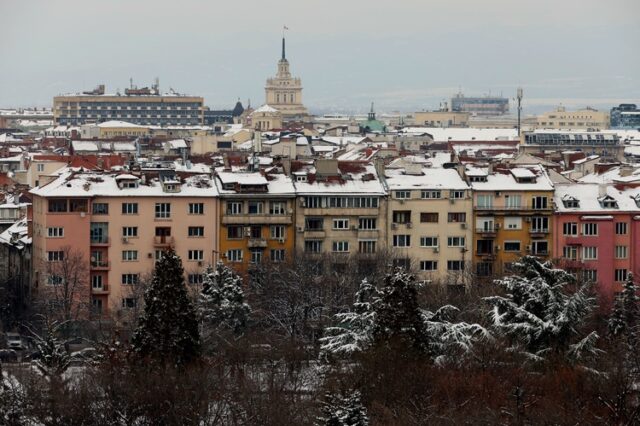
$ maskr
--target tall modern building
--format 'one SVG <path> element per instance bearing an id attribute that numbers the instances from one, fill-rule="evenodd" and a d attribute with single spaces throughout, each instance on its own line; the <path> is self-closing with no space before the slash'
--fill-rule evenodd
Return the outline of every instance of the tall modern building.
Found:
<path id="1" fill-rule="evenodd" d="M 105 85 L 99 85 L 95 90 L 81 93 L 57 96 L 53 100 L 53 116 L 55 125 L 79 125 L 89 123 L 98 123 L 113 120 L 117 120 L 140 125 L 173 126 L 190 126 L 203 124 L 204 99 L 200 97 L 181 94 L 174 92 L 161 94 L 157 83 L 150 88 L 146 87 L 139 89 L 133 86 L 123 93 L 105 94 Z"/>
<path id="2" fill-rule="evenodd" d="M 276 76 L 272 78 L 268 78 L 265 87 L 265 103 L 281 112 L 285 119 L 305 116 L 309 113 L 302 103 L 302 90 L 301 79 L 296 77 L 292 77 L 289 68 L 289 63 L 286 58 L 285 39 L 283 36 L 282 43 L 282 51 L 281 58 L 278 62 L 278 68 Z"/>
<path id="3" fill-rule="evenodd" d="M 620 104 L 620 105 L 611 109 L 610 116 L 611 129 L 640 129 L 640 111 L 636 104 Z"/>
<path id="4" fill-rule="evenodd" d="M 455 112 L 468 112 L 475 115 L 483 115 L 487 116 L 502 115 L 509 113 L 509 102 L 508 98 L 487 96 L 481 97 L 465 97 L 461 92 L 452 97 L 451 100 L 451 110 Z"/>

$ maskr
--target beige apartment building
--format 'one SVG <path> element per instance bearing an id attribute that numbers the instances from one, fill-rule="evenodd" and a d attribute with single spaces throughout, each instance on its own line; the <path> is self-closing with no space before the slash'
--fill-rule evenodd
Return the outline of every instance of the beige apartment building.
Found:
<path id="1" fill-rule="evenodd" d="M 538 116 L 536 126 L 537 128 L 560 129 L 569 130 L 574 129 L 578 130 L 595 129 L 601 130 L 608 129 L 610 124 L 610 117 L 608 112 L 601 111 L 588 107 L 575 111 L 567 111 L 565 107 L 559 107 L 554 111 L 544 113 Z"/>
<path id="2" fill-rule="evenodd" d="M 84 287 L 77 289 L 73 303 L 91 305 L 94 313 L 118 319 L 129 310 L 136 308 L 141 296 L 139 283 L 150 275 L 157 260 L 165 250 L 172 248 L 181 257 L 185 271 L 185 281 L 190 285 L 198 285 L 202 279 L 202 269 L 218 260 L 218 225 L 219 209 L 216 189 L 208 176 L 196 175 L 182 179 L 169 170 L 153 174 L 103 173 L 92 172 L 78 173 L 68 170 L 51 182 L 33 190 L 33 235 L 34 295 L 50 302 L 65 280 L 66 261 L 78 265 Z"/>
<path id="3" fill-rule="evenodd" d="M 471 190 L 455 168 L 427 167 L 418 163 L 405 163 L 399 168 L 386 168 L 385 179 L 389 191 L 388 208 L 388 244 L 392 251 L 419 272 L 421 278 L 435 283 L 456 284 L 466 284 L 472 256 L 472 235 L 471 225 L 473 216 Z"/>
<path id="4" fill-rule="evenodd" d="M 297 251 L 307 255 L 330 255 L 334 257 L 334 265 L 345 264 L 351 255 L 372 255 L 385 248 L 386 234 L 386 193 L 373 164 L 364 162 L 339 162 L 335 160 L 317 160 L 313 163 L 305 164 L 292 168 L 292 175 L 296 189 L 297 203 L 295 214 Z"/>
<path id="5" fill-rule="evenodd" d="M 466 112 L 440 111 L 421 111 L 414 113 L 414 123 L 416 126 L 439 127 L 468 127 L 469 123 L 470 113 Z"/>

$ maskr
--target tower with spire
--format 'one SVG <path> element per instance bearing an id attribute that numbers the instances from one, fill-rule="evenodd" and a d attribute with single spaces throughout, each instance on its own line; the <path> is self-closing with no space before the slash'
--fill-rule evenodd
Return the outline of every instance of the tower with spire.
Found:
<path id="1" fill-rule="evenodd" d="M 283 34 L 281 57 L 277 65 L 277 72 L 275 77 L 268 78 L 265 87 L 265 104 L 280 111 L 284 119 L 294 120 L 308 115 L 307 110 L 302 103 L 302 86 L 300 78 L 292 77 L 289 67 L 289 62 L 286 56 L 286 41 Z"/>

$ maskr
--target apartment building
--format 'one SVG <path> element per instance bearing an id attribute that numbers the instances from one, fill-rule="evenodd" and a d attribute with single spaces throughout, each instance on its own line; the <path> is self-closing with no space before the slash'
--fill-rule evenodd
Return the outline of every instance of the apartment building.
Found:
<path id="1" fill-rule="evenodd" d="M 280 262 L 293 256 L 295 239 L 294 221 L 295 191 L 291 178 L 281 173 L 268 173 L 260 171 L 234 171 L 221 169 L 216 171 L 214 179 L 220 196 L 221 210 L 219 218 L 220 222 L 220 241 L 219 248 L 222 259 L 244 273 L 250 265 L 265 261 Z"/>
<path id="2" fill-rule="evenodd" d="M 600 293 L 611 301 L 614 294 L 622 289 L 622 285 L 631 271 L 636 271 L 640 261 L 640 187 L 626 187 L 621 185 L 589 183 L 576 183 L 572 184 L 558 184 L 555 189 L 554 252 L 561 266 L 574 271 L 582 279 L 595 282 Z"/>
<path id="3" fill-rule="evenodd" d="M 335 256 L 337 265 L 342 257 L 345 261 L 351 255 L 356 254 L 367 255 L 376 253 L 385 246 L 387 223 L 386 193 L 374 165 L 366 162 L 354 162 L 319 159 L 311 163 L 295 162 L 292 166 L 292 173 L 296 190 L 297 204 L 295 212 L 296 240 L 296 250 L 308 255 L 329 254 Z"/>
<path id="4" fill-rule="evenodd" d="M 563 129 L 567 130 L 574 129 L 607 129 L 609 126 L 609 113 L 600 111 L 589 107 L 575 111 L 567 111 L 565 107 L 560 107 L 553 111 L 544 113 L 538 116 L 536 126 L 537 128 L 558 129 Z"/>
<path id="5" fill-rule="evenodd" d="M 389 190 L 388 209 L 388 244 L 391 250 L 416 268 L 423 279 L 448 284 L 464 284 L 472 260 L 471 246 L 473 237 L 471 224 L 473 219 L 472 201 L 470 187 L 461 177 L 455 168 L 427 167 L 418 163 L 411 164 L 405 163 L 403 168 L 385 169 L 385 181 Z"/>
<path id="6" fill-rule="evenodd" d="M 545 260 L 551 259 L 553 242 L 553 203 L 554 189 L 553 184 L 544 168 L 540 165 L 509 167 L 502 165 L 498 166 L 480 167 L 468 164 L 465 168 L 465 176 L 473 191 L 473 208 L 474 212 L 473 231 L 473 258 L 475 266 L 475 273 L 479 276 L 490 276 L 507 272 L 510 264 L 525 255 L 533 255 Z"/>
<path id="7" fill-rule="evenodd" d="M 624 145 L 617 134 L 611 132 L 583 131 L 541 130 L 537 130 L 530 132 L 523 132 L 521 137 L 520 152 L 530 154 L 549 155 L 555 151 L 559 153 L 572 150 L 581 151 L 588 155 L 598 155 L 607 161 L 622 161 L 624 158 Z"/>
<path id="8" fill-rule="evenodd" d="M 30 191 L 33 195 L 33 241 L 34 295 L 43 298 L 49 297 L 64 280 L 64 263 L 71 261 L 83 265 L 81 281 L 86 282 L 89 288 L 79 290 L 78 303 L 90 303 L 96 313 L 110 314 L 137 307 L 136 285 L 152 272 L 155 262 L 166 249 L 173 248 L 183 261 L 186 282 L 192 284 L 201 283 L 203 267 L 217 261 L 219 208 L 216 188 L 207 175 L 181 177 L 171 170 L 164 170 L 153 173 L 97 172 L 81 172 L 68 169 L 51 182 Z"/>

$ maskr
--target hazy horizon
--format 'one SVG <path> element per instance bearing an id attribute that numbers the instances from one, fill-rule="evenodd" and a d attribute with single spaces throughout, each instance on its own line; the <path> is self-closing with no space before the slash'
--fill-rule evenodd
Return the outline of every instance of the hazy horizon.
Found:
<path id="1" fill-rule="evenodd" d="M 365 112 L 373 100 L 378 111 L 411 111 L 435 108 L 460 90 L 469 96 L 493 93 L 512 98 L 518 85 L 525 90 L 524 113 L 540 112 L 561 103 L 568 108 L 591 106 L 604 109 L 621 102 L 640 102 L 640 50 L 639 1 L 615 0 L 606 3 L 596 0 L 554 2 L 550 0 L 513 2 L 509 0 L 431 2 L 408 0 L 394 4 L 353 0 L 347 3 L 330 0 L 317 4 L 284 0 L 243 2 L 242 8 L 232 4 L 192 0 L 160 5 L 154 0 L 115 0 L 108 2 L 72 0 L 15 2 L 0 0 L 2 46 L 0 52 L 6 60 L 0 71 L 0 107 L 51 106 L 53 95 L 86 90 L 105 83 L 108 91 L 124 90 L 131 77 L 138 86 L 150 85 L 159 76 L 161 88 L 205 97 L 205 104 L 215 108 L 231 108 L 238 98 L 255 106 L 264 103 L 264 79 L 275 74 L 283 25 L 287 25 L 287 54 L 293 74 L 302 78 L 304 104 L 313 112 L 342 111 Z"/>

